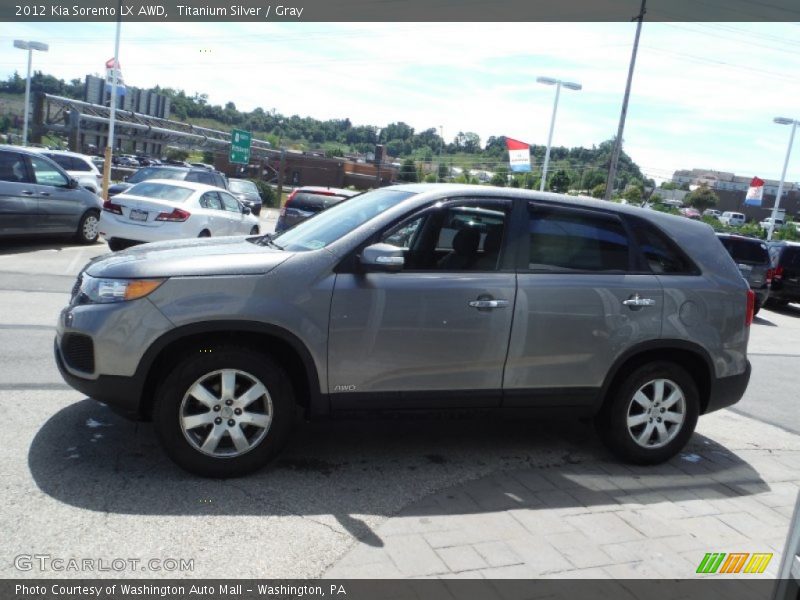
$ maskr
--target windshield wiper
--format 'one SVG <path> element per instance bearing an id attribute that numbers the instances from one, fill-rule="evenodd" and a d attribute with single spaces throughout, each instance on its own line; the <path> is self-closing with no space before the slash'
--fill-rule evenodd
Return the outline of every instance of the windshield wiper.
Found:
<path id="1" fill-rule="evenodd" d="M 260 245 L 266 245 L 275 248 L 279 250 L 283 250 L 284 248 L 274 242 L 272 238 L 274 234 L 266 234 L 254 240 Z"/>

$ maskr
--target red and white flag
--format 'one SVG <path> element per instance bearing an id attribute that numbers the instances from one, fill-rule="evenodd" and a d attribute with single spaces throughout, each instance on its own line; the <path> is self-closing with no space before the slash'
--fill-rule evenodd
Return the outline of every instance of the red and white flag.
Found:
<path id="1" fill-rule="evenodd" d="M 746 205 L 761 206 L 762 202 L 763 192 L 765 182 L 761 179 L 757 177 L 753 177 L 751 181 L 746 195 L 745 202 Z"/>
<path id="2" fill-rule="evenodd" d="M 516 172 L 531 172 L 530 153 L 529 144 L 513 139 L 506 137 L 506 143 L 509 154 L 509 163 L 511 171 Z"/>

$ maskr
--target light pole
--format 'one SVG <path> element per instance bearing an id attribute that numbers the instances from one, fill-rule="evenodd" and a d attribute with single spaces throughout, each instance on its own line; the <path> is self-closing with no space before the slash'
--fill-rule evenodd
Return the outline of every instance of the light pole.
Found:
<path id="1" fill-rule="evenodd" d="M 27 145 L 29 116 L 30 91 L 31 79 L 32 55 L 32 50 L 47 52 L 49 48 L 48 44 L 35 41 L 14 40 L 13 44 L 15 48 L 23 49 L 28 51 L 27 73 L 25 93 L 24 119 L 23 132 L 23 146 Z"/>
<path id="2" fill-rule="evenodd" d="M 767 235 L 767 241 L 771 240 L 778 211 L 780 204 L 786 173 L 791 152 L 795 133 L 798 121 L 794 119 L 782 117 L 775 117 L 774 122 L 778 124 L 792 125 L 791 133 L 787 151 L 779 185 L 771 216 L 770 222 Z"/>
<path id="3" fill-rule="evenodd" d="M 536 81 L 543 84 L 556 86 L 556 91 L 551 119 L 549 134 L 543 166 L 539 191 L 544 191 L 549 160 L 554 127 L 561 87 L 577 91 L 582 89 L 581 84 L 544 77 L 537 77 Z"/>

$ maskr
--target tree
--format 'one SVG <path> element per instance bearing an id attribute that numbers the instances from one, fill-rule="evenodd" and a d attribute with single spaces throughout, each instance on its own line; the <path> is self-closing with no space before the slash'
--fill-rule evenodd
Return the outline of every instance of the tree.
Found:
<path id="1" fill-rule="evenodd" d="M 688 193 L 684 199 L 684 204 L 695 208 L 702 212 L 704 210 L 718 205 L 719 199 L 715 193 L 705 185 L 703 185 Z"/>
<path id="2" fill-rule="evenodd" d="M 438 181 L 444 181 L 449 175 L 449 169 L 447 165 L 442 162 L 440 162 L 438 166 Z"/>
<path id="3" fill-rule="evenodd" d="M 605 183 L 600 183 L 592 188 L 591 193 L 592 197 L 597 198 L 604 198 L 605 196 L 606 187 Z"/>
<path id="4" fill-rule="evenodd" d="M 409 182 L 417 182 L 417 173 L 415 165 L 413 159 L 405 159 L 402 164 L 398 175 L 398 179 L 402 181 Z"/>
<path id="5" fill-rule="evenodd" d="M 628 185 L 623 192 L 622 197 L 630 202 L 637 203 L 641 203 L 643 196 L 643 191 L 641 186 L 637 185 Z"/>
<path id="6" fill-rule="evenodd" d="M 508 181 L 508 170 L 505 166 L 500 166 L 497 170 L 492 177 L 489 183 L 494 186 L 505 187 Z"/>
<path id="7" fill-rule="evenodd" d="M 569 188 L 570 180 L 566 172 L 562 168 L 554 173 L 550 179 L 549 186 L 551 191 L 561 193 L 566 192 Z"/>

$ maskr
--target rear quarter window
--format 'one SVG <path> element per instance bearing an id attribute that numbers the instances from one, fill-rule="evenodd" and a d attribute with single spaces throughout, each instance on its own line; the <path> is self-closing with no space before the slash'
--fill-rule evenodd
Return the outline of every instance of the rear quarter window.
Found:
<path id="1" fill-rule="evenodd" d="M 753 240 L 754 241 L 731 238 L 720 238 L 722 244 L 731 256 L 737 263 L 754 264 L 765 264 L 769 263 L 769 255 L 766 244 Z"/>

